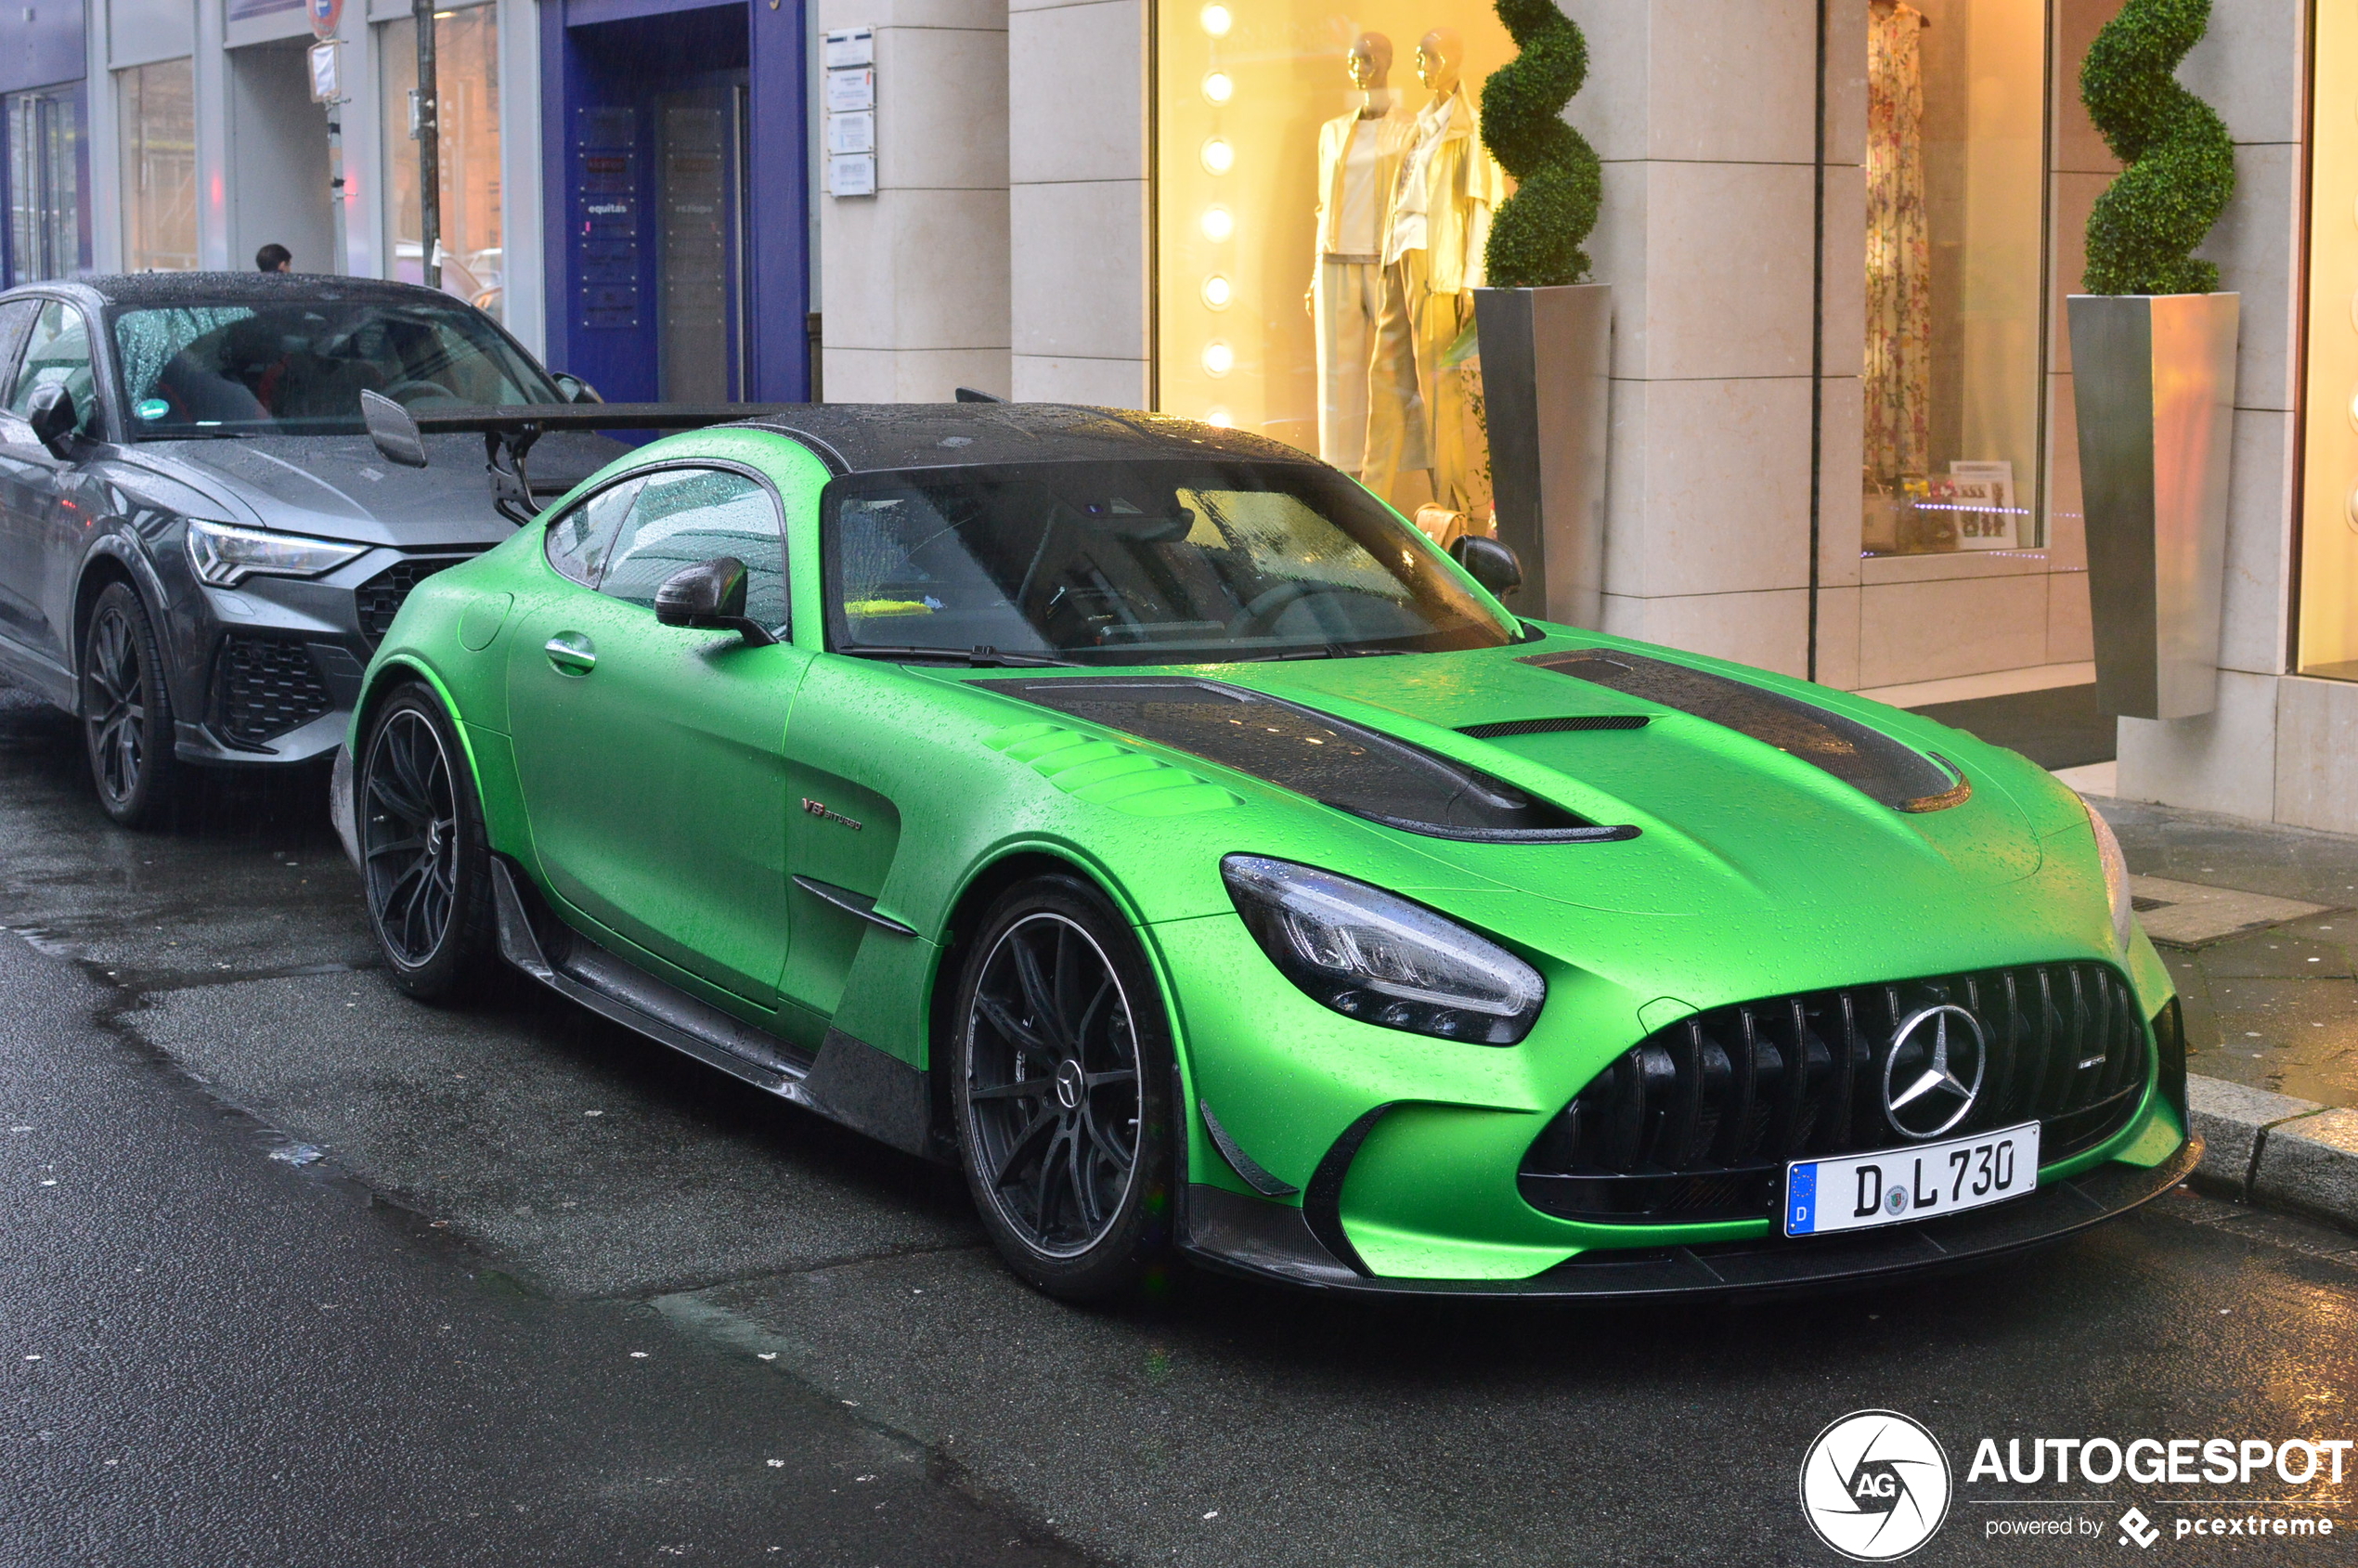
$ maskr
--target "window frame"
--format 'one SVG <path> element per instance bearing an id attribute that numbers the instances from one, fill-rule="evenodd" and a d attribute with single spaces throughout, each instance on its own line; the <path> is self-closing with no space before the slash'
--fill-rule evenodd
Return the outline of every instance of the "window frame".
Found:
<path id="1" fill-rule="evenodd" d="M 774 481 L 758 468 L 736 460 L 682 455 L 630 470 L 582 498 L 579 501 L 552 514 L 544 528 L 543 560 L 549 559 L 546 535 L 559 518 L 627 483 L 648 481 L 667 473 L 695 472 L 724 472 L 751 481 L 768 500 L 777 523 L 777 556 L 786 618 L 779 624 L 763 628 L 782 641 L 789 640 L 793 625 L 792 603 L 793 579 L 788 518 L 783 497 Z M 654 616 L 653 607 L 637 605 L 606 592 L 603 584 L 614 560 L 611 553 L 600 567 L 598 583 L 584 584 L 549 560 L 550 566 L 570 583 Z"/>

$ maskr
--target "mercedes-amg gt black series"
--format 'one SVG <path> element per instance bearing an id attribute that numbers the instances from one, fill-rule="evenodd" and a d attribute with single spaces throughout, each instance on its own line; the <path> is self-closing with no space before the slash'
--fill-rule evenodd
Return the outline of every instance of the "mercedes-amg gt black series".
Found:
<path id="1" fill-rule="evenodd" d="M 98 798 L 118 822 L 144 824 L 168 806 L 185 765 L 292 765 L 327 758 L 339 746 L 364 667 L 408 591 L 421 579 L 506 538 L 543 495 L 565 490 L 626 448 L 578 428 L 551 434 L 533 450 L 531 483 L 512 468 L 486 487 L 481 435 L 431 435 L 432 466 L 389 463 L 366 433 L 359 399 L 371 392 L 410 408 L 595 401 L 582 382 L 551 373 L 486 315 L 447 294 L 409 285 L 322 275 L 150 274 L 29 285 L 0 296 L 0 680 L 32 689 L 82 719 Z"/>

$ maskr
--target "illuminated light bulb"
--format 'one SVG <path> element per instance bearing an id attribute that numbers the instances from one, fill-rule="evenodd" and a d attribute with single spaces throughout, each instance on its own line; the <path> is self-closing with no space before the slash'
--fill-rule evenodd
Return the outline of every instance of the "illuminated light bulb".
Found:
<path id="1" fill-rule="evenodd" d="M 1214 274 L 1206 278 L 1201 287 L 1201 298 L 1211 309 L 1218 310 L 1226 308 L 1233 299 L 1233 287 L 1229 279 L 1222 275 Z"/>
<path id="2" fill-rule="evenodd" d="M 1235 353 L 1231 346 L 1223 341 L 1215 340 L 1206 344 L 1202 352 L 1201 360 L 1206 372 L 1216 377 L 1226 375 L 1235 366 Z"/>
<path id="3" fill-rule="evenodd" d="M 1204 419 L 1204 422 L 1216 428 L 1233 428 L 1233 418 L 1226 407 L 1215 406 L 1207 410 Z"/>
<path id="4" fill-rule="evenodd" d="M 1215 175 L 1225 175 L 1235 164 L 1235 151 L 1232 145 L 1224 139 L 1216 136 L 1207 140 L 1201 150 L 1201 162 L 1208 171 Z"/>
<path id="5" fill-rule="evenodd" d="M 1224 38 L 1233 26 L 1233 16 L 1228 6 L 1221 4 L 1211 4 L 1204 6 L 1199 16 L 1201 25 L 1208 35 L 1213 38 Z"/>
<path id="6" fill-rule="evenodd" d="M 1223 242 L 1234 236 L 1235 221 L 1230 212 L 1224 207 L 1212 206 L 1205 210 L 1200 218 L 1201 231 L 1207 239 L 1216 242 Z"/>
<path id="7" fill-rule="evenodd" d="M 1202 97 L 1212 105 L 1224 105 L 1229 101 L 1234 92 L 1233 79 L 1224 71 L 1212 71 L 1204 77 L 1201 87 Z"/>

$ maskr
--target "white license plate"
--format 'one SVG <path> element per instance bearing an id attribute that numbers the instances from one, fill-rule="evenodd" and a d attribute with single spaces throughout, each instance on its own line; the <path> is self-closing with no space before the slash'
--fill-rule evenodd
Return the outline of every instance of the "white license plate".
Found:
<path id="1" fill-rule="evenodd" d="M 1982 1207 L 2031 1193 L 2038 1186 L 2040 1125 L 2034 1121 L 1989 1133 L 1847 1157 L 1790 1163 L 1786 1171 L 1783 1212 L 1785 1235 L 1798 1237 L 1900 1224 Z"/>

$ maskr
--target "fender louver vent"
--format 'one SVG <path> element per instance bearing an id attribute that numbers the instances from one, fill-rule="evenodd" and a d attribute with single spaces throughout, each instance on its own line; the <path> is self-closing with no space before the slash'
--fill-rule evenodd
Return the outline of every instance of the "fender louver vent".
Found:
<path id="1" fill-rule="evenodd" d="M 1785 695 L 1710 672 L 1622 651 L 1587 650 L 1529 656 L 1521 662 L 1607 687 L 1740 732 L 1814 765 L 1886 806 L 1907 812 L 1925 812 L 1960 805 L 1971 797 L 1970 785 L 1959 772 L 1855 720 Z"/>
<path id="2" fill-rule="evenodd" d="M 978 681 L 977 685 L 1218 762 L 1354 815 L 1409 833 L 1462 841 L 1530 844 L 1613 841 L 1637 836 L 1638 827 L 1597 824 L 1481 771 L 1388 735 L 1297 704 L 1214 681 L 1181 677 Z"/>

